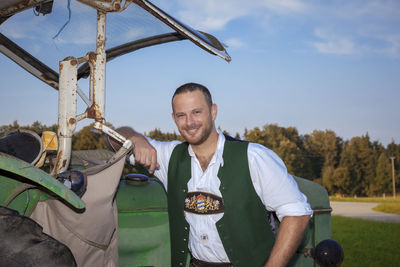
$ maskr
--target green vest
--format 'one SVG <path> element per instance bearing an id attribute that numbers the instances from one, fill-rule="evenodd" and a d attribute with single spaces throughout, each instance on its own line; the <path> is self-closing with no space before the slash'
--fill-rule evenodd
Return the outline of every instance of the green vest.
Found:
<path id="1" fill-rule="evenodd" d="M 220 189 L 224 205 L 224 216 L 216 224 L 218 232 L 230 261 L 235 267 L 244 266 L 262 266 L 267 259 L 274 243 L 274 237 L 269 224 L 267 211 L 256 193 L 251 180 L 248 164 L 247 151 L 248 143 L 227 137 L 225 142 L 223 154 L 224 166 L 219 169 L 218 176 L 221 182 Z M 189 252 L 188 245 L 189 226 L 184 217 L 184 203 L 187 192 L 187 184 L 191 176 L 191 158 L 188 152 L 188 143 L 183 143 L 175 147 L 170 159 L 168 173 L 168 210 L 170 227 L 171 247 L 171 266 L 184 266 Z"/>

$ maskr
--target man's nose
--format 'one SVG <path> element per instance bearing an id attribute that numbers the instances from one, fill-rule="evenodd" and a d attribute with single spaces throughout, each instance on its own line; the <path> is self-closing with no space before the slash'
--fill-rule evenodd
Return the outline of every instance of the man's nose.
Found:
<path id="1" fill-rule="evenodd" d="M 190 126 L 194 125 L 194 121 L 195 122 L 193 117 L 191 116 L 193 115 L 190 115 L 186 117 L 186 126 L 190 127 Z"/>

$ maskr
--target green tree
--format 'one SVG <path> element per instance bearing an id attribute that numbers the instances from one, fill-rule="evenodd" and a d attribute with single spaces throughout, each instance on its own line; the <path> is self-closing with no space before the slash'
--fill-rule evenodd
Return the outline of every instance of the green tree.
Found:
<path id="1" fill-rule="evenodd" d="M 338 193 L 338 187 L 336 183 L 335 182 L 335 173 L 335 169 L 333 166 L 329 166 L 329 165 L 322 169 L 322 175 L 321 179 L 316 180 L 328 190 L 329 194 L 333 194 Z"/>
<path id="2" fill-rule="evenodd" d="M 305 149 L 309 158 L 311 162 L 310 165 L 312 169 L 313 178 L 322 180 L 322 185 L 328 187 L 328 184 L 331 184 L 329 180 L 333 178 L 333 176 L 328 176 L 333 174 L 333 171 L 338 165 L 343 144 L 342 139 L 336 136 L 335 132 L 328 130 L 323 131 L 315 130 L 309 135 L 306 135 L 304 143 Z"/>
<path id="3" fill-rule="evenodd" d="M 388 157 L 395 157 L 394 162 L 395 176 L 396 188 L 396 192 L 400 192 L 400 144 L 395 144 L 393 140 L 392 141 L 387 147 L 387 153 Z"/>
<path id="4" fill-rule="evenodd" d="M 38 121 L 33 122 L 31 125 L 24 125 L 26 126 L 19 125 L 18 121 L 15 120 L 12 124 L 0 126 L 0 137 L 1 137 L 9 133 L 19 129 L 23 129 L 32 131 L 40 135 L 44 131 L 50 131 L 57 132 L 57 124 L 54 124 L 50 126 L 47 126 Z"/>
<path id="5" fill-rule="evenodd" d="M 372 187 L 375 194 L 379 194 L 386 193 L 384 194 L 392 193 L 393 191 L 392 182 L 392 178 L 391 163 L 389 158 L 386 153 L 387 152 L 382 152 L 379 157 L 376 168 L 376 177 L 375 182 Z"/>
<path id="6" fill-rule="evenodd" d="M 72 138 L 72 150 L 85 150 L 102 149 L 106 149 L 105 139 L 103 134 L 93 129 L 93 124 L 84 127 L 79 131 L 74 134 Z M 111 124 L 106 125 L 111 128 L 113 128 Z"/>
<path id="7" fill-rule="evenodd" d="M 167 132 L 168 133 L 163 133 L 160 129 L 156 128 L 153 130 L 146 134 L 145 132 L 145 135 L 153 139 L 160 141 L 167 141 L 178 140 L 183 141 L 183 138 L 175 132 L 171 133 Z"/>
<path id="8" fill-rule="evenodd" d="M 14 124 L 4 125 L 0 126 L 0 137 L 4 136 L 5 135 L 14 130 L 16 130 L 20 128 L 20 125 L 19 125 L 17 120 L 16 120 L 12 123 Z"/>
<path id="9" fill-rule="evenodd" d="M 347 167 L 339 167 L 334 170 L 333 175 L 333 179 L 330 179 L 328 184 L 330 191 L 344 195 L 354 195 L 354 182 L 352 179 L 351 173 Z"/>
<path id="10" fill-rule="evenodd" d="M 369 196 L 373 195 L 376 169 L 376 164 L 378 157 L 378 152 L 371 142 L 367 133 L 365 136 L 359 137 L 353 137 L 349 142 L 345 143 L 343 151 L 341 154 L 341 158 L 339 166 L 347 169 L 351 183 L 348 186 L 352 189 L 348 192 L 352 195 L 365 196 Z"/>
<path id="11" fill-rule="evenodd" d="M 305 152 L 303 141 L 295 127 L 281 127 L 276 124 L 266 124 L 261 131 L 260 128 L 256 127 L 252 130 L 245 130 L 245 139 L 249 141 L 261 144 L 271 149 L 280 156 L 286 165 L 289 172 L 297 176 L 298 176 L 310 179 L 312 174 L 310 166 L 310 160 L 306 156 L 306 150 Z"/>

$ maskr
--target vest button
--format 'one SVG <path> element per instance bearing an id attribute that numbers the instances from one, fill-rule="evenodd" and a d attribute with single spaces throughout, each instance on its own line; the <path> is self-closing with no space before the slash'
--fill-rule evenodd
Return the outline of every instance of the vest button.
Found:
<path id="1" fill-rule="evenodd" d="M 182 240 L 186 242 L 188 240 L 185 238 Z"/>
<path id="2" fill-rule="evenodd" d="M 182 192 L 186 192 L 185 188 L 184 190 L 183 188 Z"/>
<path id="3" fill-rule="evenodd" d="M 182 254 L 186 253 L 184 252 L 186 251 L 181 251 Z"/>
<path id="4" fill-rule="evenodd" d="M 183 266 L 183 263 L 181 262 L 180 261 L 179 266 Z"/>
<path id="5" fill-rule="evenodd" d="M 185 226 L 184 229 L 187 230 L 188 230 L 188 227 Z"/>

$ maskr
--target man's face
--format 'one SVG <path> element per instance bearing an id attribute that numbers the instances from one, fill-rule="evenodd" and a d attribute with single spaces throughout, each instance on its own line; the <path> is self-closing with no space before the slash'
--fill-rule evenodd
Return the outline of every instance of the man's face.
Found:
<path id="1" fill-rule="evenodd" d="M 205 97 L 201 91 L 196 90 L 192 92 L 186 92 L 176 95 L 173 100 L 173 111 L 172 116 L 177 126 L 180 133 L 187 142 L 192 145 L 200 145 L 207 139 L 215 128 L 214 123 L 216 117 L 217 109 L 216 105 L 214 103 L 210 108 L 206 101 Z"/>

